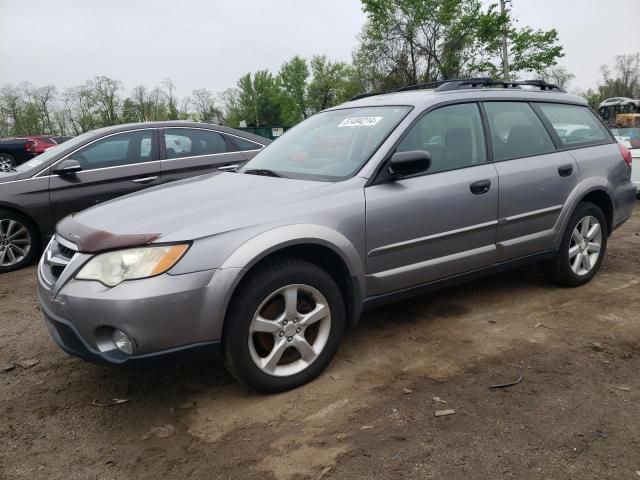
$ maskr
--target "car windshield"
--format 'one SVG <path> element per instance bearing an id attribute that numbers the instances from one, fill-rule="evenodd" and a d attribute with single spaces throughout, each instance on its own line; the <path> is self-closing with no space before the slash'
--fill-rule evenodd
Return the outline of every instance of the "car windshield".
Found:
<path id="1" fill-rule="evenodd" d="M 72 150 L 85 143 L 88 139 L 93 137 L 96 133 L 92 132 L 87 132 L 71 139 L 69 141 L 65 142 L 63 147 L 58 147 L 49 149 L 30 160 L 16 167 L 16 171 L 23 172 L 38 168 L 43 165 L 51 159 L 59 154 L 61 148 L 64 148 L 65 151 Z"/>
<path id="2" fill-rule="evenodd" d="M 406 106 L 386 106 L 384 107 L 363 107 L 326 111 L 313 116 L 296 126 L 256 155 L 238 171 L 242 173 L 252 173 L 293 178 L 326 181 L 337 181 L 353 176 L 368 160 L 390 133 L 411 109 Z"/>

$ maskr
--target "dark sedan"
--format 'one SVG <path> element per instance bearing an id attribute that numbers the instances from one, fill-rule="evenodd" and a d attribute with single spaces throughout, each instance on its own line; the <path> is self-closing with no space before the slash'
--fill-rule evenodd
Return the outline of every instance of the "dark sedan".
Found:
<path id="1" fill-rule="evenodd" d="M 8 172 L 0 172 L 0 273 L 19 269 L 29 264 L 37 257 L 52 234 L 56 223 L 65 216 L 119 196 L 138 191 L 145 188 L 214 171 L 219 168 L 244 163 L 270 142 L 267 138 L 221 126 L 189 122 L 173 121 L 120 125 L 87 132 L 45 152 Z"/>

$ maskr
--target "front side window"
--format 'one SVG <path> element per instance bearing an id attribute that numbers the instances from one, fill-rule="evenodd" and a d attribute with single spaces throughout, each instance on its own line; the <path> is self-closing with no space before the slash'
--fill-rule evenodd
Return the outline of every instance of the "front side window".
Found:
<path id="1" fill-rule="evenodd" d="M 554 152 L 555 147 L 543 124 L 531 107 L 526 102 L 485 102 L 484 107 L 486 112 L 491 133 L 491 139 L 493 148 L 494 160 L 498 161 L 538 155 Z"/>
<path id="2" fill-rule="evenodd" d="M 365 164 L 386 138 L 411 109 L 406 106 L 387 106 L 383 107 L 359 107 L 321 112 L 302 122 L 262 150 L 239 170 L 242 173 L 250 173 L 262 170 L 274 175 L 294 178 L 327 181 L 338 181 L 352 176 Z"/>
<path id="3" fill-rule="evenodd" d="M 431 166 L 427 173 L 434 173 L 477 165 L 486 162 L 486 152 L 482 122 L 477 104 L 460 104 L 439 108 L 427 114 L 413 126 L 396 151 L 427 150 L 431 156 Z"/>
<path id="4" fill-rule="evenodd" d="M 591 111 L 587 107 L 583 106 L 556 104 L 538 104 L 540 110 L 549 121 L 556 132 L 562 144 L 568 147 L 585 145 L 602 142 L 610 138 L 601 123 L 596 119 Z"/>
<path id="5" fill-rule="evenodd" d="M 199 129 L 178 128 L 172 129 L 164 129 L 164 134 L 166 153 L 166 157 L 169 159 L 207 155 L 224 153 L 228 152 L 227 144 L 223 136 L 215 131 Z"/>
<path id="6" fill-rule="evenodd" d="M 139 163 L 156 160 L 157 156 L 154 140 L 153 130 L 141 130 L 138 131 L 122 133 L 110 136 L 96 142 L 80 150 L 72 155 L 72 158 L 78 161 L 84 170 L 91 170 L 99 168 L 113 167 Z"/>

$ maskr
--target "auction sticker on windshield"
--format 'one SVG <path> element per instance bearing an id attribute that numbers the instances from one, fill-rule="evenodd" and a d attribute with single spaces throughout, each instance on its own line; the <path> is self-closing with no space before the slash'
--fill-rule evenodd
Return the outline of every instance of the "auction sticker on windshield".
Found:
<path id="1" fill-rule="evenodd" d="M 344 119 L 337 127 L 350 127 L 371 126 L 375 126 L 383 117 L 370 116 L 368 117 L 353 117 Z"/>

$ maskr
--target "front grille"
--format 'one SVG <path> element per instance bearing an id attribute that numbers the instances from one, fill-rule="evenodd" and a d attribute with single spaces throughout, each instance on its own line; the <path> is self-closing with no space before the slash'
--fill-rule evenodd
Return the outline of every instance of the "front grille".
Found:
<path id="1" fill-rule="evenodd" d="M 73 258 L 77 251 L 72 248 L 70 243 L 61 239 L 56 235 L 50 243 L 45 252 L 43 260 L 41 264 L 41 272 L 44 279 L 52 286 L 63 273 L 67 266 Z"/>

